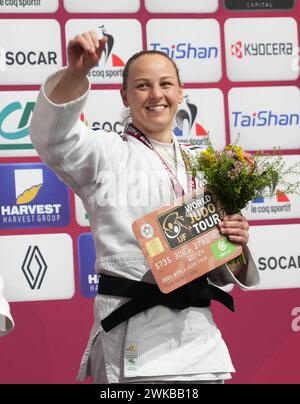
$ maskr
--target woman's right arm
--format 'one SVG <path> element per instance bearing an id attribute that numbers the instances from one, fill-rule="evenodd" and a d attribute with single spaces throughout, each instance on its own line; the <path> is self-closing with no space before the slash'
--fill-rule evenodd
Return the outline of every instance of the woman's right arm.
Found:
<path id="1" fill-rule="evenodd" d="M 86 74 L 98 63 L 106 43 L 106 38 L 98 40 L 95 33 L 86 33 L 75 37 L 68 45 L 68 66 L 48 78 L 42 87 L 35 106 L 29 130 L 32 142 L 39 155 L 76 193 L 81 186 L 90 184 L 96 181 L 97 176 L 104 167 L 106 162 L 111 156 L 112 152 L 116 155 L 120 149 L 121 137 L 114 133 L 98 132 L 96 136 L 80 119 L 89 93 L 90 84 Z"/>
<path id="2" fill-rule="evenodd" d="M 64 71 L 56 85 L 48 95 L 49 99 L 55 104 L 64 104 L 80 97 L 88 90 L 89 84 L 87 77 L 88 72 L 97 65 L 100 59 L 106 43 L 106 37 L 104 37 L 99 41 L 94 30 L 77 36 L 69 41 L 68 46 L 68 66 Z"/>
<path id="3" fill-rule="evenodd" d="M 14 327 L 14 322 L 11 315 L 9 305 L 5 298 L 3 294 L 3 282 L 1 276 L 0 277 L 0 337 L 8 334 Z"/>

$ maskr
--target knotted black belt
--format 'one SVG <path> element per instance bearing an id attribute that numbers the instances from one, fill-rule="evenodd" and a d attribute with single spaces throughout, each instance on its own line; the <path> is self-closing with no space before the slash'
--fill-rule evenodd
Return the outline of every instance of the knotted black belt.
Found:
<path id="1" fill-rule="evenodd" d="M 116 309 L 101 322 L 103 329 L 107 332 L 133 316 L 157 305 L 162 305 L 171 308 L 181 310 L 191 307 L 209 307 L 212 299 L 220 302 L 233 312 L 234 310 L 234 304 L 232 296 L 218 288 L 208 284 L 207 277 L 203 276 L 167 294 L 162 293 L 156 284 L 152 284 L 141 281 L 136 281 L 124 278 L 120 278 L 104 274 L 100 275 L 98 292 L 99 294 L 130 298 L 132 299 Z"/>

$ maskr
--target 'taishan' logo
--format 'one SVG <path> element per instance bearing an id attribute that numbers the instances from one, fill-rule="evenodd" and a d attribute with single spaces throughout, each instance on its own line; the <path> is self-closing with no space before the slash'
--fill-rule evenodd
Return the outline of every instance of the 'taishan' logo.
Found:
<path id="1" fill-rule="evenodd" d="M 185 96 L 185 100 L 181 107 L 178 111 L 176 115 L 175 120 L 176 125 L 174 129 L 176 136 L 180 138 L 180 141 L 187 143 L 203 145 L 207 143 L 209 133 L 200 123 L 196 122 L 196 120 L 198 113 L 198 109 L 196 105 L 190 102 L 189 96 Z"/>

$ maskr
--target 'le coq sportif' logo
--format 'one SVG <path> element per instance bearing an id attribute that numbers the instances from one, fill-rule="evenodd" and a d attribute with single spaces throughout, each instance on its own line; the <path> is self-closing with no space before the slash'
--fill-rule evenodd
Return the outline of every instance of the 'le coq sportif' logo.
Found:
<path id="1" fill-rule="evenodd" d="M 208 133 L 204 127 L 199 123 L 195 122 L 198 114 L 198 109 L 196 105 L 191 102 L 188 95 L 184 97 L 184 102 L 181 107 L 178 111 L 176 115 L 175 120 L 176 125 L 174 129 L 174 133 L 178 136 L 187 136 L 191 135 L 200 136 L 208 136 Z M 193 133 L 192 131 L 194 126 L 195 124 L 195 129 Z"/>
<path id="2" fill-rule="evenodd" d="M 48 267 L 42 254 L 38 246 L 30 246 L 27 251 L 26 255 L 21 268 L 29 285 L 32 290 L 39 289 L 41 288 Z"/>
<path id="3" fill-rule="evenodd" d="M 114 36 L 108 33 L 104 25 L 98 27 L 101 29 L 101 34 L 107 38 L 106 47 L 105 45 L 104 51 L 105 61 L 105 65 L 107 64 L 110 57 L 111 55 L 112 61 L 112 66 L 115 67 L 124 67 L 125 65 L 124 61 L 118 56 L 116 54 L 112 53 L 115 41 Z"/>

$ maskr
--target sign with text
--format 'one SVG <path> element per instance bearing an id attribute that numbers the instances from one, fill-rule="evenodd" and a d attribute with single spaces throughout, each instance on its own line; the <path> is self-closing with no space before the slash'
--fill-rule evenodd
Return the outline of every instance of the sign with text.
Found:
<path id="1" fill-rule="evenodd" d="M 222 77 L 220 26 L 219 22 L 215 19 L 153 19 L 148 21 L 147 26 L 147 48 L 151 50 L 164 52 L 175 61 L 178 66 L 183 82 L 188 83 L 200 83 L 219 82 Z"/>
<path id="2" fill-rule="evenodd" d="M 119 19 L 76 19 L 72 20 L 68 20 L 66 24 L 66 43 L 80 32 L 85 32 L 93 30 L 96 32 L 99 38 L 106 36 L 107 40 L 103 54 L 98 64 L 88 74 L 93 84 L 103 84 L 122 83 L 123 77 L 123 70 L 128 59 L 134 54 L 142 50 L 142 31 L 140 22 L 135 19 L 122 19 L 121 24 Z"/>
<path id="3" fill-rule="evenodd" d="M 269 1 L 259 0 L 252 1 L 246 0 L 225 0 L 224 4 L 227 9 L 234 10 L 271 10 L 285 10 L 292 9 L 295 4 L 295 0 L 267 0 Z"/>
<path id="4" fill-rule="evenodd" d="M 92 0 L 64 0 L 64 6 L 67 11 L 71 13 L 124 13 L 137 12 L 140 7 L 140 0 L 96 0 L 98 1 Z"/>
<path id="5" fill-rule="evenodd" d="M 61 31 L 59 23 L 53 19 L 1 19 L 0 30 L 0 60 L 1 71 L 0 78 L 0 84 L 6 85 L 41 84 L 45 78 L 62 67 L 61 42 Z"/>
<path id="6" fill-rule="evenodd" d="M 184 200 L 180 198 L 176 200 L 175 204 L 163 207 L 133 222 L 133 230 L 151 269 L 158 286 L 163 293 L 168 293 L 209 272 L 219 266 L 242 254 L 242 248 L 230 242 L 220 234 L 217 226 L 221 219 L 221 213 L 209 192 L 205 192 L 194 195 L 188 194 Z"/>
<path id="7" fill-rule="evenodd" d="M 228 79 L 234 82 L 247 81 L 261 81 L 296 80 L 299 78 L 298 59 L 298 28 L 297 21 L 293 18 L 275 18 L 230 18 L 225 23 L 226 59 Z"/>
<path id="8" fill-rule="evenodd" d="M 44 164 L 36 163 L 24 163 L 22 164 L 2 164 L 0 168 L 0 177 L 3 185 L 0 189 L 0 229 L 35 228 L 64 227 L 69 226 L 70 218 L 69 192 L 66 186 L 53 172 L 49 167 Z"/>
<path id="9" fill-rule="evenodd" d="M 3 13 L 53 13 L 57 11 L 59 4 L 59 0 L 0 0 L 0 14 Z"/>
<path id="10" fill-rule="evenodd" d="M 183 1 L 181 0 L 171 0 L 173 1 L 165 0 L 145 0 L 145 4 L 146 8 L 149 12 L 158 13 L 208 13 L 217 11 L 218 7 L 218 0 L 200 0 L 202 1 L 188 0 Z"/>
<path id="11" fill-rule="evenodd" d="M 274 146 L 283 149 L 299 149 L 300 145 L 299 139 L 300 119 L 300 92 L 298 87 L 294 86 L 265 87 L 237 87 L 230 90 L 228 95 L 230 119 L 230 132 L 231 142 L 234 142 L 239 135 L 239 143 L 245 150 L 273 150 Z"/>

